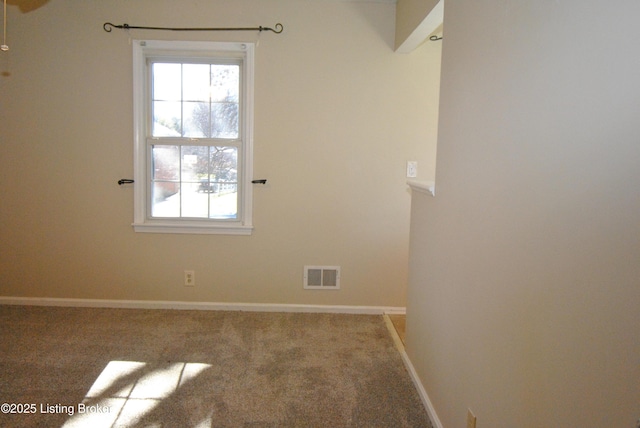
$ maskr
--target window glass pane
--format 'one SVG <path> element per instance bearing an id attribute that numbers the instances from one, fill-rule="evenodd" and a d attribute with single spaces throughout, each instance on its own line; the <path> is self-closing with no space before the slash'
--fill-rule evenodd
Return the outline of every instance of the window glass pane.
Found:
<path id="1" fill-rule="evenodd" d="M 210 107 L 208 102 L 184 102 L 184 137 L 196 138 L 211 137 L 210 116 Z"/>
<path id="2" fill-rule="evenodd" d="M 211 101 L 233 102 L 237 103 L 239 99 L 239 87 L 240 67 L 237 65 L 217 65 L 213 64 L 211 67 Z"/>
<path id="3" fill-rule="evenodd" d="M 181 112 L 182 106 L 180 102 L 154 101 L 153 104 L 153 118 L 152 135 L 155 137 L 160 137 L 181 136 L 182 121 L 181 120 Z"/>
<path id="4" fill-rule="evenodd" d="M 154 217 L 180 217 L 180 206 L 179 197 L 180 185 L 179 180 L 180 176 L 179 165 L 180 165 L 179 150 L 179 146 L 152 146 L 152 195 L 151 195 L 152 207 L 151 212 Z"/>
<path id="5" fill-rule="evenodd" d="M 152 177 L 154 181 L 161 180 L 179 181 L 179 168 L 180 160 L 179 156 L 180 154 L 178 146 L 156 145 L 152 147 L 153 172 Z"/>
<path id="6" fill-rule="evenodd" d="M 181 146 L 182 154 L 182 159 L 181 178 L 183 182 L 192 182 L 199 183 L 201 177 L 206 177 L 209 170 L 209 147 L 203 146 Z"/>
<path id="7" fill-rule="evenodd" d="M 217 187 L 217 191 L 216 195 L 210 199 L 210 218 L 223 219 L 236 219 L 238 211 L 237 206 L 237 184 L 220 183 L 216 185 Z"/>
<path id="8" fill-rule="evenodd" d="M 152 98 L 155 100 L 178 101 L 182 99 L 181 76 L 181 64 L 169 63 L 153 63 L 152 69 L 153 77 L 153 94 Z"/>
<path id="9" fill-rule="evenodd" d="M 183 85 L 183 90 L 182 99 L 185 101 L 210 101 L 211 85 L 210 64 L 183 64 L 183 73 L 182 77 Z"/>
<path id="10" fill-rule="evenodd" d="M 201 218 L 208 218 L 208 194 L 200 191 L 201 179 L 207 179 L 209 168 L 209 158 L 208 154 L 209 148 L 200 146 L 182 146 L 181 190 L 182 217 Z"/>
<path id="11" fill-rule="evenodd" d="M 210 218 L 231 219 L 237 218 L 238 212 L 238 151 L 236 147 L 210 147 L 210 171 L 211 169 L 210 184 L 212 190 L 210 193 Z"/>
<path id="12" fill-rule="evenodd" d="M 180 198 L 179 196 L 180 184 L 173 182 L 154 182 L 152 189 L 152 204 L 151 215 L 154 217 L 180 217 Z"/>
<path id="13" fill-rule="evenodd" d="M 224 182 L 237 183 L 237 159 L 238 151 L 236 147 L 217 147 L 215 146 L 210 148 L 210 160 L 212 177 L 212 181 L 219 182 Z"/>
<path id="14" fill-rule="evenodd" d="M 217 138 L 237 139 L 239 134 L 238 131 L 238 117 L 239 111 L 238 104 L 234 103 L 213 103 L 211 109 L 212 137 Z"/>

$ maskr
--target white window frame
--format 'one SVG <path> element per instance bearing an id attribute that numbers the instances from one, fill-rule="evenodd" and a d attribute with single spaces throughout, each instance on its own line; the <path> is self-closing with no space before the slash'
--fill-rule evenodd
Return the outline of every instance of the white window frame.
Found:
<path id="1" fill-rule="evenodd" d="M 254 44 L 250 43 L 138 40 L 133 40 L 134 144 L 134 220 L 133 227 L 136 232 L 248 235 L 252 234 L 252 186 L 251 181 L 253 173 L 253 130 Z M 218 58 L 231 57 L 241 59 L 243 72 L 241 80 L 241 130 L 242 146 L 238 158 L 239 169 L 238 182 L 238 218 L 234 220 L 196 219 L 173 218 L 169 219 L 152 218 L 150 214 L 150 154 L 147 141 L 151 134 L 149 73 L 146 58 L 164 56 L 168 58 L 203 57 Z"/>

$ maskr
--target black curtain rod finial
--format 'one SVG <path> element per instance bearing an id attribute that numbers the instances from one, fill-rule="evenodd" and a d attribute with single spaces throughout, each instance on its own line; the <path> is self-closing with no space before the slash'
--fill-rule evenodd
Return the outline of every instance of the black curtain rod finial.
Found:
<path id="1" fill-rule="evenodd" d="M 271 31 L 277 34 L 278 34 L 282 33 L 284 28 L 282 24 L 281 23 L 277 23 L 276 25 L 275 23 L 275 29 L 269 28 L 264 28 L 264 30 Z"/>

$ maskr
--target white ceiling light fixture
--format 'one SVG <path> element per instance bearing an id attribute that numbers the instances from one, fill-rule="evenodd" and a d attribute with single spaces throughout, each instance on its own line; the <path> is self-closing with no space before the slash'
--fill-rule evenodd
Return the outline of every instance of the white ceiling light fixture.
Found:
<path id="1" fill-rule="evenodd" d="M 8 1 L 4 0 L 3 13 L 3 41 L 1 46 L 0 44 L 0 50 L 4 51 L 8 51 L 10 47 L 6 44 L 6 40 L 7 14 L 7 2 Z"/>

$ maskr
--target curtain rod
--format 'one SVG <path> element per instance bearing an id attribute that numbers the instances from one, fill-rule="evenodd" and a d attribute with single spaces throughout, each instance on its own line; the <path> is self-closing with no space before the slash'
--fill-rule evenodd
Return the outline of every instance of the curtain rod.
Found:
<path id="1" fill-rule="evenodd" d="M 283 32 L 283 25 L 279 23 L 276 24 L 274 28 L 260 26 L 258 27 L 243 27 L 221 28 L 184 28 L 162 27 L 133 26 L 125 23 L 121 25 L 115 25 L 107 21 L 103 26 L 104 31 L 111 32 L 113 28 L 128 30 L 131 29 L 154 30 L 179 31 L 260 31 L 258 32 L 269 31 L 279 34 Z"/>

